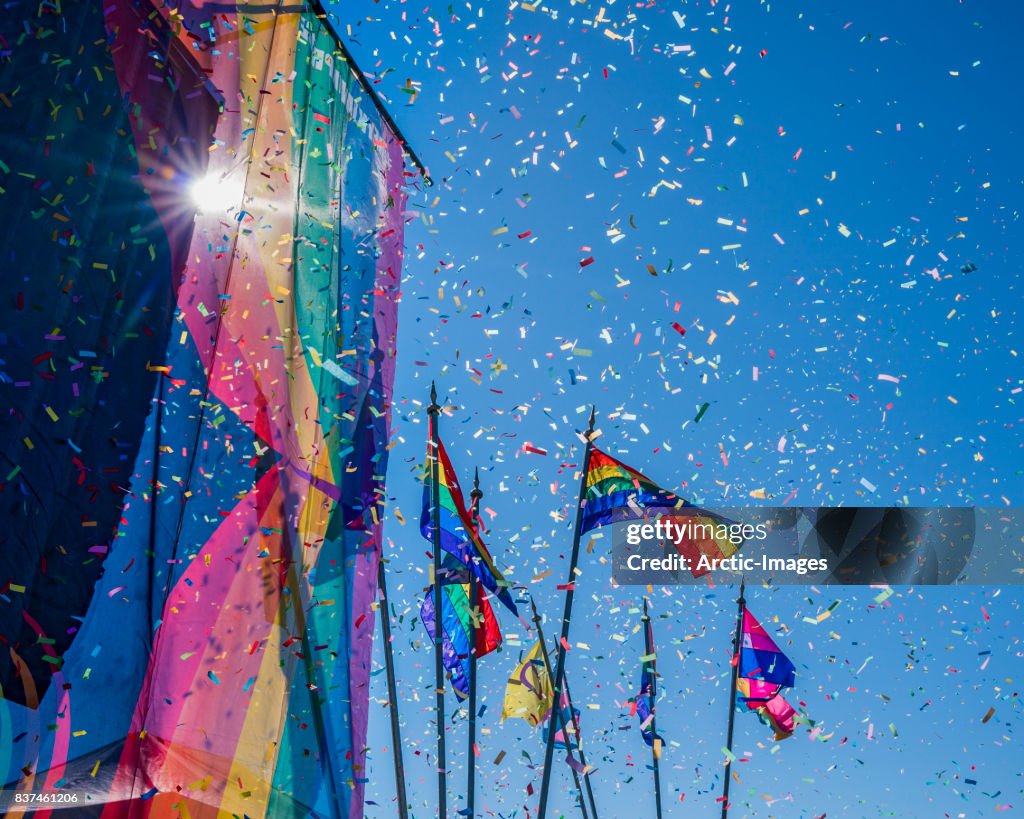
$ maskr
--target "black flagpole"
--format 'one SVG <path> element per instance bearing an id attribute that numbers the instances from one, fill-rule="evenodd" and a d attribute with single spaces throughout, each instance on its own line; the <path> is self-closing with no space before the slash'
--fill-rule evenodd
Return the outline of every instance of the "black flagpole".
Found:
<path id="1" fill-rule="evenodd" d="M 572 704 L 571 693 L 567 682 L 563 678 L 563 683 L 565 683 L 566 699 L 569 706 L 569 713 L 571 717 L 578 744 L 578 750 L 581 763 L 585 770 L 588 766 L 582 744 L 582 737 L 580 727 Z M 589 774 L 583 773 L 583 781 L 593 819 L 598 819 L 596 803 L 591 784 Z"/>
<path id="2" fill-rule="evenodd" d="M 581 468 L 581 478 L 576 515 L 574 536 L 561 630 L 561 635 L 557 648 L 557 663 L 553 687 L 556 707 L 560 700 L 562 682 L 565 663 L 565 649 L 568 639 L 583 519 L 582 510 L 592 445 L 592 441 L 596 410 L 596 406 L 592 411 L 586 436 L 586 443 Z M 538 819 L 545 819 L 550 785 L 554 746 L 554 731 L 550 731 L 546 748 L 540 800 L 538 811 Z"/>
<path id="3" fill-rule="evenodd" d="M 660 773 L 659 765 L 660 757 L 659 740 L 656 731 L 656 719 L 655 715 L 656 705 L 656 658 L 643 662 L 647 667 L 644 671 L 644 676 L 649 672 L 649 689 L 650 711 L 651 716 L 650 727 L 652 742 L 652 751 L 657 819 L 661 819 L 662 813 Z M 650 624 L 647 601 L 645 596 L 643 617 L 645 645 L 645 655 L 649 656 L 654 653 L 652 630 Z"/>
<path id="4" fill-rule="evenodd" d="M 399 725 L 398 700 L 394 664 L 389 606 L 386 585 L 386 574 L 383 557 L 379 560 L 378 579 L 382 611 L 381 620 L 389 703 L 392 742 L 399 815 L 400 819 L 408 819 L 408 810 L 401 734 Z"/>
<path id="5" fill-rule="evenodd" d="M 728 753 L 725 765 L 722 811 L 721 815 L 722 819 L 728 819 L 729 795 L 731 776 L 731 759 L 733 739 L 734 721 L 736 708 L 737 685 L 739 669 L 739 655 L 741 647 L 743 615 L 745 610 L 745 600 L 744 595 L 745 581 L 741 580 L 740 595 L 738 599 L 738 608 L 737 623 L 733 643 L 733 657 L 735 664 L 732 673 L 731 688 L 729 700 L 729 715 L 726 746 Z"/>
<path id="6" fill-rule="evenodd" d="M 537 610 L 536 605 L 531 596 L 531 605 L 533 613 L 533 621 L 537 629 L 542 656 L 546 673 L 551 676 L 551 667 L 545 639 L 541 625 L 541 620 Z M 570 759 L 574 758 L 569 744 L 570 738 L 565 722 L 565 718 L 557 698 L 552 704 L 552 715 L 550 720 L 553 724 L 556 718 L 566 741 L 567 753 Z M 583 792 L 579 775 L 575 768 L 570 765 L 578 796 L 578 802 L 583 819 L 589 819 L 584 801 Z M 555 735 L 555 725 L 549 724 L 548 729 L 550 738 Z M 574 724 L 578 744 L 579 746 L 579 734 L 578 729 Z M 570 715 L 572 712 L 572 705 L 570 700 L 569 705 Z M 545 768 L 545 776 L 548 768 Z M 594 813 L 594 819 L 598 819 Z"/>
<path id="7" fill-rule="evenodd" d="M 442 594 L 441 561 L 441 538 L 439 517 L 440 499 L 439 417 L 441 408 L 437 403 L 436 387 L 432 382 L 428 411 L 430 426 L 432 505 L 431 521 L 432 525 L 434 625 L 437 738 L 438 804 L 438 819 L 447 819 L 445 727 L 445 715 L 444 688 L 445 680 L 442 651 Z"/>
<path id="8" fill-rule="evenodd" d="M 469 573 L 471 622 L 469 666 L 470 664 L 470 686 L 468 704 L 469 713 L 468 732 L 467 805 L 469 818 L 475 817 L 476 716 L 477 708 L 477 623 L 479 600 L 479 583 L 471 565 Z M 479 504 L 484 494 L 479 487 L 479 471 L 475 469 L 474 484 L 471 494 L 471 521 L 479 536 Z"/>

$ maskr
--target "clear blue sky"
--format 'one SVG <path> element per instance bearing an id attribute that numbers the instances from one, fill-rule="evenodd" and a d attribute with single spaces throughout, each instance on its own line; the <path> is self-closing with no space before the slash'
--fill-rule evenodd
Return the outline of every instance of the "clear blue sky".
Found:
<path id="1" fill-rule="evenodd" d="M 435 802 L 432 653 L 417 618 L 430 548 L 415 529 L 430 378 L 457 410 L 443 421 L 443 437 L 464 480 L 480 465 L 493 551 L 512 579 L 529 587 L 556 632 L 575 501 L 576 430 L 596 402 L 603 446 L 667 486 L 707 504 L 1021 505 L 1020 365 L 1021 117 L 1013 92 L 1022 82 L 1017 46 L 1024 12 L 1017 4 L 976 2 L 748 3 L 374 3 L 335 3 L 347 42 L 437 182 L 410 200 L 387 530 L 406 761 L 415 816 L 430 816 Z M 905 589 L 878 607 L 871 589 L 790 587 L 750 592 L 750 605 L 799 668 L 793 697 L 824 730 L 776 744 L 754 716 L 737 716 L 736 814 L 763 817 L 1004 816 L 1024 811 L 1020 758 L 1023 594 L 1016 588 Z M 734 604 L 730 589 L 653 589 L 662 691 L 658 724 L 669 743 L 663 763 L 666 816 L 717 816 Z M 636 692 L 642 643 L 636 589 L 611 587 L 606 545 L 599 541 L 583 561 L 568 666 L 603 816 L 653 816 L 649 755 L 625 701 Z M 480 814 L 522 817 L 535 810 L 542 742 L 523 722 L 499 723 L 505 681 L 527 640 L 521 625 L 502 615 L 506 649 L 481 661 Z M 393 781 L 386 708 L 371 707 L 368 816 L 392 816 Z M 456 715 L 450 736 L 451 802 L 461 808 L 466 757 L 464 719 Z M 567 769 L 558 765 L 553 807 L 571 815 Z M 384 675 L 377 674 L 370 696 L 385 700 Z M 838 600 L 830 619 L 807 623 Z"/>

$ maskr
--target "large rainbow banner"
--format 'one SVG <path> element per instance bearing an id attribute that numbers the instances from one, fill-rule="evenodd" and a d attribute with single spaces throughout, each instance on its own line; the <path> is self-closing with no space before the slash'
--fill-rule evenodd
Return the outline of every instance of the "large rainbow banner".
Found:
<path id="1" fill-rule="evenodd" d="M 0 318 L 0 768 L 8 813 L 18 816 L 32 794 L 73 793 L 76 803 L 53 804 L 30 815 L 126 817 L 346 817 L 362 815 L 367 706 L 402 255 L 405 172 L 403 150 L 326 25 L 305 2 L 185 2 L 176 7 L 153 0 L 35 0 L 7 4 L 0 23 L 0 252 L 4 281 Z"/>

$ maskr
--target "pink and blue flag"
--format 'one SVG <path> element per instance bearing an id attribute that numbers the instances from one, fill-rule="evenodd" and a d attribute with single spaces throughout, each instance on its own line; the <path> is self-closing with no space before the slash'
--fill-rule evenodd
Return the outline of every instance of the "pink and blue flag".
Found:
<path id="1" fill-rule="evenodd" d="M 737 687 L 740 699 L 748 709 L 757 712 L 760 718 L 773 728 L 777 740 L 789 737 L 794 730 L 796 711 L 781 695 L 782 689 L 795 685 L 795 667 L 748 609 L 744 610 L 741 631 L 742 641 L 738 658 Z"/>
<path id="2" fill-rule="evenodd" d="M 741 634 L 742 638 L 739 662 L 739 677 L 771 683 L 785 687 L 793 687 L 795 683 L 795 668 L 793 664 L 780 649 L 749 610 L 744 610 Z"/>

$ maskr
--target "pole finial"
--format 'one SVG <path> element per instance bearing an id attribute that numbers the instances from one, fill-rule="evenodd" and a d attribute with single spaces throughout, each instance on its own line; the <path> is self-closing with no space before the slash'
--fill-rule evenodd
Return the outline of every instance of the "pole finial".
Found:
<path id="1" fill-rule="evenodd" d="M 437 394 L 435 382 L 432 381 L 431 385 L 430 394 L 431 403 L 428 408 L 428 412 L 433 415 L 439 414 L 440 407 L 437 403 Z"/>
<path id="2" fill-rule="evenodd" d="M 473 488 L 470 494 L 471 499 L 478 500 L 483 497 L 483 493 L 479 485 L 479 470 L 477 466 L 475 470 Z"/>
<path id="3" fill-rule="evenodd" d="M 595 423 L 596 415 L 596 404 L 592 406 L 592 411 L 590 415 L 588 432 L 593 432 Z"/>

